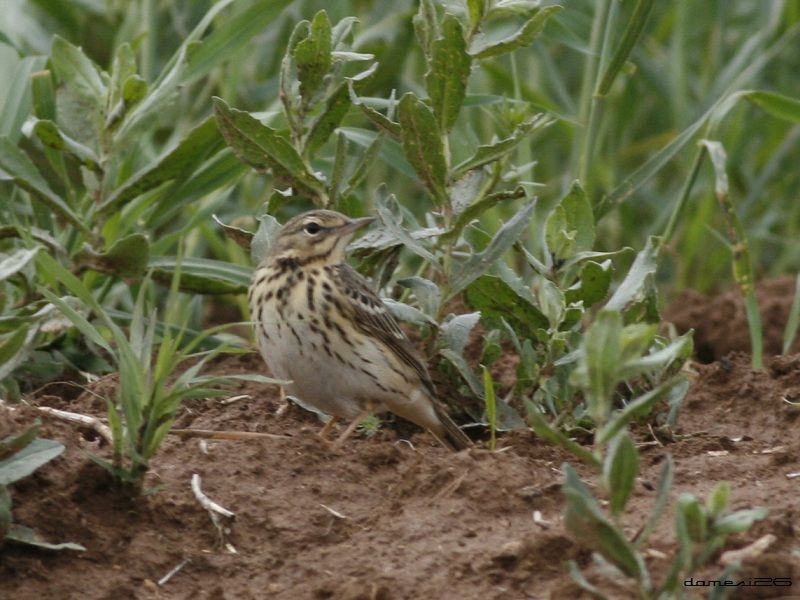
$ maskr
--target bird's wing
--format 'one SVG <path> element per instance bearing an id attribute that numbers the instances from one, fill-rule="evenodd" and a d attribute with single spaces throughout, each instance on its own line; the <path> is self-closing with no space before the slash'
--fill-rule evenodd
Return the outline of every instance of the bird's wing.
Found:
<path id="1" fill-rule="evenodd" d="M 404 362 L 415 370 L 422 382 L 431 394 L 436 395 L 426 367 L 419 357 L 417 352 L 383 302 L 372 290 L 365 279 L 347 264 L 337 266 L 335 279 L 340 292 L 340 297 L 346 298 L 346 309 L 351 311 L 350 316 L 357 327 L 366 334 L 379 340 Z"/>

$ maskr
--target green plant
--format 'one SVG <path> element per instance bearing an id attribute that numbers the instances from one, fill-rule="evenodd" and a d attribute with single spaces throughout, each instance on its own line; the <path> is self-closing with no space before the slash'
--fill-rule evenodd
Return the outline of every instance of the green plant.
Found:
<path id="1" fill-rule="evenodd" d="M 113 445 L 111 462 L 95 456 L 94 460 L 109 470 L 116 480 L 139 493 L 150 463 L 173 424 L 178 410 L 185 399 L 215 396 L 227 393 L 217 387 L 236 379 L 280 384 L 277 380 L 257 375 L 228 375 L 221 377 L 199 374 L 209 361 L 222 352 L 234 350 L 221 344 L 211 350 L 197 351 L 198 347 L 206 338 L 227 325 L 209 329 L 186 340 L 187 323 L 192 312 L 178 292 L 182 266 L 179 260 L 166 301 L 167 309 L 160 320 L 158 310 L 152 307 L 147 297 L 152 293 L 149 275 L 144 279 L 137 296 L 127 334 L 110 317 L 81 282 L 49 255 L 40 254 L 37 258 L 41 271 L 55 290 L 59 281 L 72 296 L 59 297 L 44 287 L 39 290 L 43 296 L 63 313 L 86 338 L 108 355 L 120 374 L 114 398 L 105 397 Z M 79 309 L 73 307 L 77 305 L 87 307 L 98 321 L 98 325 L 93 324 Z M 110 336 L 113 346 L 105 337 Z"/>
<path id="2" fill-rule="evenodd" d="M 56 441 L 37 438 L 39 421 L 18 436 L 8 436 L 0 441 L 0 549 L 5 542 L 13 542 L 50 550 L 58 550 L 67 549 L 81 551 L 87 550 L 82 546 L 74 543 L 49 543 L 41 539 L 33 529 L 13 522 L 11 512 L 11 499 L 7 486 L 29 475 L 43 465 L 60 455 L 64 450 L 64 446 Z"/>

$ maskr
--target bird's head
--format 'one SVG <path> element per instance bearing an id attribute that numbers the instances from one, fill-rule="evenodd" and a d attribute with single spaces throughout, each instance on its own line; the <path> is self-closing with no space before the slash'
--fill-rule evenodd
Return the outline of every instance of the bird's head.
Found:
<path id="1" fill-rule="evenodd" d="M 296 216 L 287 222 L 279 231 L 268 251 L 265 260 L 292 260 L 304 265 L 309 264 L 338 264 L 344 261 L 345 249 L 355 232 L 373 222 L 373 217 L 356 218 L 352 219 L 338 212 L 329 210 L 314 210 Z"/>

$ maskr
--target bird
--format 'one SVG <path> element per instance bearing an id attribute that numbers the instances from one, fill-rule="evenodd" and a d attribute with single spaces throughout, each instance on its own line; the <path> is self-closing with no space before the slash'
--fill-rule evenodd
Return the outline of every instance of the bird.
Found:
<path id="1" fill-rule="evenodd" d="M 455 451 L 470 447 L 471 441 L 440 406 L 425 363 L 378 295 L 371 288 L 367 280 L 344 261 L 346 248 L 355 233 L 373 222 L 373 217 L 351 218 L 333 210 L 319 209 L 300 214 L 292 218 L 279 230 L 253 274 L 248 296 L 252 320 L 260 353 L 275 377 L 290 381 L 285 390 L 303 405 L 310 405 L 332 417 L 319 434 L 327 435 L 339 419 L 349 420 L 350 424 L 335 443 L 338 447 L 368 415 L 389 411 L 425 429 L 444 446 Z"/>

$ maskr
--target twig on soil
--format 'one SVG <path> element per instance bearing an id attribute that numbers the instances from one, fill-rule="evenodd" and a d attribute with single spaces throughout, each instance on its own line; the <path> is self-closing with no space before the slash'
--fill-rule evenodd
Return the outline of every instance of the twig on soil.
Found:
<path id="1" fill-rule="evenodd" d="M 220 431 L 196 429 L 172 429 L 168 433 L 185 438 L 197 438 L 221 440 L 236 440 L 267 439 L 292 439 L 291 436 L 278 434 L 255 432 L 233 431 L 228 430 L 224 431 Z"/>
<path id="2" fill-rule="evenodd" d="M 433 501 L 435 503 L 454 493 L 465 479 L 469 471 L 464 471 L 463 473 L 450 483 L 444 487 L 434 496 Z"/>
<path id="3" fill-rule="evenodd" d="M 328 512 L 335 517 L 341 519 L 347 519 L 347 516 L 326 505 L 320 503 L 319 505 Z"/>
<path id="4" fill-rule="evenodd" d="M 191 559 L 187 558 L 180 563 L 176 566 L 160 579 L 158 580 L 157 585 L 162 586 L 168 582 L 182 569 L 189 563 Z"/>
<path id="5" fill-rule="evenodd" d="M 232 553 L 236 553 L 235 549 L 227 540 L 227 536 L 232 532 L 229 526 L 235 518 L 235 513 L 223 507 L 212 500 L 201 490 L 201 480 L 199 475 L 195 473 L 191 479 L 191 488 L 195 497 L 203 508 L 208 511 L 211 519 L 218 532 L 220 544 L 224 546 Z"/>
<path id="6" fill-rule="evenodd" d="M 103 438 L 109 445 L 113 445 L 113 438 L 112 433 L 109 427 L 101 422 L 99 418 L 61 410 L 50 407 L 41 407 L 35 407 L 41 412 L 52 417 L 67 421 L 78 423 L 90 428 Z"/>
<path id="7" fill-rule="evenodd" d="M 221 400 L 219 404 L 225 405 L 229 405 L 237 401 L 244 399 L 249 399 L 251 396 L 248 394 L 241 394 L 243 395 L 238 395 L 228 398 Z"/>
<path id="8" fill-rule="evenodd" d="M 725 552 L 719 558 L 719 563 L 726 566 L 746 561 L 757 557 L 764 553 L 777 539 L 775 535 L 771 534 L 766 534 L 754 542 L 742 548 Z"/>
<path id="9" fill-rule="evenodd" d="M 788 473 L 785 475 L 787 479 L 791 479 L 800 478 L 800 472 L 791 472 L 793 473 Z"/>

